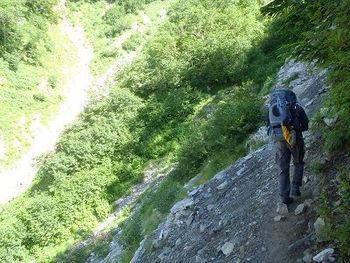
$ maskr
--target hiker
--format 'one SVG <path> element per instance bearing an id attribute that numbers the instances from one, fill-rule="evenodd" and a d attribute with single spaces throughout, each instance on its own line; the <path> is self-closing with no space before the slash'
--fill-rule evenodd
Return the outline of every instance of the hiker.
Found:
<path id="1" fill-rule="evenodd" d="M 303 108 L 297 102 L 296 94 L 290 90 L 281 88 L 283 89 L 278 89 L 271 93 L 271 99 L 269 107 L 267 122 L 268 133 L 275 142 L 276 154 L 276 162 L 278 166 L 279 192 L 283 203 L 288 205 L 294 200 L 290 195 L 297 197 L 301 196 L 300 188 L 302 184 L 304 165 L 304 161 L 303 161 L 305 152 L 304 143 L 302 132 L 308 130 L 308 126 L 309 120 Z M 291 157 L 293 158 L 294 168 L 294 172 L 292 180 L 292 187 L 290 183 L 290 165 Z"/>

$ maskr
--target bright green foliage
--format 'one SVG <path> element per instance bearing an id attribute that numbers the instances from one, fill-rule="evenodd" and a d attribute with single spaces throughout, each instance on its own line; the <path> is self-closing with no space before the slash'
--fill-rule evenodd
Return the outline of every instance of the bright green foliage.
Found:
<path id="1" fill-rule="evenodd" d="M 127 262 L 145 234 L 149 234 L 166 215 L 174 202 L 182 196 L 182 185 L 204 168 L 211 173 L 208 178 L 244 153 L 243 143 L 249 134 L 261 124 L 261 118 L 259 92 L 271 83 L 271 77 L 288 53 L 282 52 L 277 62 L 275 56 L 283 38 L 276 33 L 272 37 L 274 44 L 267 44 L 271 35 L 267 34 L 270 24 L 261 17 L 258 4 L 254 2 L 222 0 L 216 1 L 191 0 L 175 2 L 169 12 L 169 19 L 153 34 L 136 62 L 123 71 L 109 97 L 89 107 L 77 123 L 66 131 L 59 142 L 55 153 L 44 157 L 35 184 L 23 198 L 10 204 L 5 210 L 0 221 L 0 236 L 11 236 L 11 240 L 4 239 L 5 248 L 0 252 L 0 259 L 4 261 L 27 261 L 35 257 L 39 261 L 48 261 L 44 257 L 51 248 L 73 239 L 85 237 L 99 221 L 110 212 L 112 201 L 128 192 L 133 185 L 141 180 L 147 161 L 154 159 L 168 159 L 177 167 L 155 193 L 146 193 L 139 209 L 125 224 L 122 241 L 127 251 L 123 259 Z M 143 2 L 125 2 L 123 9 L 114 5 L 107 11 L 105 1 L 83 1 L 70 7 L 80 8 L 89 15 L 105 9 L 103 18 L 97 16 L 91 21 L 85 21 L 89 35 L 101 34 L 94 43 L 108 46 L 111 40 L 107 37 L 117 19 Z M 9 246 L 14 249 L 9 252 L 5 250 Z M 36 95 L 38 101 L 46 99 Z M 216 158 L 225 153 L 225 158 Z M 17 229 L 25 229 L 18 234 Z M 102 27 L 101 32 L 95 26 Z M 102 58 L 102 51 L 97 57 Z"/>
<path id="2" fill-rule="evenodd" d="M 31 1 L 17 0 L 3 0 L 0 4 L 0 54 L 9 64 L 12 69 L 16 69 L 19 62 L 23 60 L 30 63 L 37 64 L 41 49 L 39 47 L 41 40 L 46 38 L 46 34 L 48 23 L 54 21 L 56 17 L 52 9 L 57 2 L 57 0 L 35 0 Z"/>
<path id="3" fill-rule="evenodd" d="M 7 248 L 7 242 L 15 243 L 16 249 L 11 253 L 0 250 L 0 259 L 4 262 L 6 257 L 13 261 L 27 261 L 29 254 L 39 256 L 42 248 L 59 243 L 66 239 L 73 234 L 83 236 L 89 233 L 91 229 L 97 223 L 97 219 L 103 218 L 110 212 L 109 197 L 115 198 L 116 194 L 108 191 L 114 182 L 122 183 L 126 181 L 135 180 L 140 176 L 139 161 L 133 157 L 133 153 L 127 150 L 127 146 L 133 139 L 126 125 L 129 120 L 133 118 L 140 105 L 140 100 L 125 90 L 116 90 L 106 101 L 99 103 L 90 109 L 83 115 L 81 120 L 67 131 L 57 146 L 56 154 L 48 157 L 44 160 L 33 188 L 25 199 L 21 199 L 14 203 L 1 215 L 0 236 L 5 237 L 7 232 L 13 236 L 17 228 L 24 228 L 20 236 L 11 237 L 11 240 L 5 240 L 3 249 Z M 16 218 L 12 224 L 8 225 L 9 218 Z M 24 256 L 18 254 L 17 251 L 24 251 Z"/>
<path id="4" fill-rule="evenodd" d="M 57 24 L 57 15 L 53 10 L 57 0 L 40 0 L 26 1 L 22 0 L 10 1 L 5 0 L 0 2 L 0 106 L 1 110 L 0 123 L 0 136 L 4 140 L 6 149 L 6 157 L 0 160 L 0 166 L 10 165 L 14 160 L 18 159 L 29 146 L 30 128 L 34 115 L 39 116 L 43 123 L 47 123 L 48 119 L 57 111 L 57 105 L 62 101 L 62 88 L 66 77 L 62 69 L 62 63 L 67 69 L 71 67 L 75 59 L 74 48 Z"/>

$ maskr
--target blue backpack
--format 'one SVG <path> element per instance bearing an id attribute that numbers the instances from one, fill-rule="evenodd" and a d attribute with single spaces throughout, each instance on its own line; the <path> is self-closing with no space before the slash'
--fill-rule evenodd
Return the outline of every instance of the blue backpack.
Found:
<path id="1" fill-rule="evenodd" d="M 288 131 L 292 134 L 289 136 L 296 136 L 293 130 L 294 126 L 293 121 L 296 118 L 293 118 L 293 109 L 295 112 L 297 101 L 296 94 L 292 91 L 287 89 L 278 89 L 271 94 L 271 98 L 269 106 L 269 115 L 270 131 L 269 133 L 274 141 L 286 141 L 286 131 Z"/>

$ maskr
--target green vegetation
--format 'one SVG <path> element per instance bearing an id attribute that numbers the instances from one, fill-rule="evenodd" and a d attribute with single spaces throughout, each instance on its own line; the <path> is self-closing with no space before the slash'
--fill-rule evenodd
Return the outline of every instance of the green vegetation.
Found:
<path id="1" fill-rule="evenodd" d="M 71 18 L 83 24 L 96 52 L 93 69 L 99 75 L 120 53 L 114 45 L 117 37 L 140 18 L 136 13 L 144 7 L 151 20 L 156 20 L 163 5 L 167 7 L 168 19 L 161 24 L 156 22 L 148 34 L 135 33 L 122 45 L 125 50 L 135 50 L 141 42 L 143 48 L 136 62 L 125 69 L 114 84 L 109 97 L 90 105 L 78 122 L 66 130 L 57 146 L 56 152 L 41 159 L 41 166 L 33 187 L 23 196 L 2 208 L 0 216 L 0 261 L 5 262 L 53 261 L 58 253 L 61 262 L 78 262 L 86 258 L 94 245 L 70 251 L 67 247 L 89 236 L 96 225 L 113 210 L 113 201 L 129 192 L 134 184 L 140 182 L 150 160 L 160 160 L 175 168 L 154 191 L 149 190 L 139 199 L 138 206 L 122 224 L 123 230 L 121 241 L 124 247 L 123 262 L 128 262 L 144 236 L 152 232 L 168 213 L 171 206 L 186 194 L 183 185 L 196 175 L 202 175 L 199 181 L 208 180 L 217 172 L 244 154 L 246 137 L 262 123 L 260 95 L 269 92 L 275 73 L 292 51 L 302 52 L 306 57 L 317 56 L 323 64 L 334 66 L 331 79 L 332 93 L 328 106 L 330 116 L 337 114 L 339 120 L 334 129 L 325 131 L 326 146 L 330 149 L 349 142 L 348 94 L 345 88 L 349 80 L 346 74 L 348 33 L 346 17 L 350 9 L 347 3 L 320 1 L 316 3 L 276 0 L 262 10 L 273 17 L 263 17 L 260 11 L 261 1 L 200 0 L 156 2 L 137 0 L 119 1 L 111 3 L 104 1 L 71 1 L 69 5 Z M 27 76 L 29 67 L 43 67 L 45 61 L 32 54 L 49 56 L 45 51 L 36 53 L 35 49 L 20 48 L 15 37 L 9 42 L 0 42 L 1 51 L 9 54 L 0 59 L 0 73 L 19 81 L 14 90 L 19 91 L 27 90 L 20 85 L 35 85 L 12 75 Z M 342 199 L 340 221 L 342 232 L 335 235 L 345 256 L 349 223 L 345 216 L 348 206 L 348 180 L 343 176 L 339 186 L 339 195 Z M 29 89 L 36 105 L 48 103 L 48 97 L 33 89 Z M 48 76 L 48 82 L 54 90 L 59 79 L 55 73 Z M 102 255 L 106 253 L 105 245 L 95 243 Z M 28 4 L 32 14 L 42 5 Z M 332 52 L 326 49 L 327 45 L 335 46 Z M 21 32 L 15 27 L 10 27 L 11 32 Z M 21 57 L 12 50 L 21 50 Z M 21 74 L 23 65 L 27 68 Z"/>
<path id="2" fill-rule="evenodd" d="M 152 34 L 137 62 L 127 68 L 119 78 L 119 84 L 113 88 L 110 97 L 91 106 L 76 124 L 67 130 L 58 144 L 56 153 L 43 158 L 41 167 L 34 186 L 21 198 L 4 207 L 1 215 L 0 234 L 1 238 L 0 259 L 6 262 L 29 261 L 34 258 L 41 262 L 49 261 L 67 245 L 90 234 L 95 225 L 111 211 L 111 204 L 115 199 L 128 192 L 131 186 L 142 179 L 144 167 L 149 160 L 162 158 L 178 166 L 175 170 L 162 184 L 156 192 L 144 196 L 141 209 L 125 223 L 125 234 L 122 238 L 127 250 L 125 260 L 129 259 L 143 235 L 151 232 L 165 216 L 173 203 L 183 196 L 182 185 L 205 168 L 207 179 L 244 153 L 244 140 L 261 122 L 259 93 L 285 59 L 283 54 L 277 62 L 273 55 L 278 47 L 266 46 L 265 34 L 270 23 L 260 15 L 258 4 L 234 3 L 224 0 L 216 2 L 194 0 L 175 3 L 169 12 L 169 18 L 158 31 Z M 106 5 L 103 0 L 92 3 L 78 3 L 83 9 L 102 10 Z M 86 28 L 89 35 L 103 24 L 101 15 L 95 17 L 96 27 Z M 129 223 L 146 218 L 144 225 Z M 113 38 L 96 38 L 95 46 L 101 39 L 109 41 Z M 258 64 L 263 61 L 265 70 Z M 201 17 L 209 17 L 204 22 Z M 158 216 L 150 216 L 153 211 Z M 225 158 L 218 158 L 219 154 Z"/>
<path id="3" fill-rule="evenodd" d="M 155 28 L 160 21 L 159 14 L 159 10 L 168 6 L 170 1 L 164 2 L 161 0 L 156 1 L 152 0 L 142 1 L 138 0 L 122 1 L 117 1 L 112 4 L 102 0 L 97 1 L 71 0 L 68 3 L 70 13 L 70 19 L 77 24 L 82 24 L 88 37 L 94 48 L 94 56 L 91 67 L 93 74 L 97 76 L 105 72 L 111 63 L 123 53 L 118 45 L 118 37 L 127 31 L 131 29 L 133 25 L 144 26 L 144 22 L 139 14 L 144 7 L 143 13 L 149 17 Z M 141 41 L 139 32 L 134 32 L 123 46 L 127 50 L 133 50 Z M 143 33 L 141 38 L 145 38 L 145 33 Z M 152 31 L 152 28 L 147 29 Z"/>
<path id="4" fill-rule="evenodd" d="M 20 157 L 30 144 L 31 131 L 30 127 L 34 119 L 40 119 L 44 124 L 56 111 L 58 105 L 62 99 L 62 88 L 68 76 L 64 74 L 63 65 L 67 68 L 71 67 L 76 60 L 74 55 L 75 49 L 61 30 L 58 17 L 53 10 L 58 1 L 49 0 L 24 1 L 20 0 L 10 1 L 5 0 L 0 3 L 0 104 L 1 111 L 0 122 L 0 136 L 4 141 L 6 148 L 6 156 L 0 162 L 1 166 L 8 165 Z"/>

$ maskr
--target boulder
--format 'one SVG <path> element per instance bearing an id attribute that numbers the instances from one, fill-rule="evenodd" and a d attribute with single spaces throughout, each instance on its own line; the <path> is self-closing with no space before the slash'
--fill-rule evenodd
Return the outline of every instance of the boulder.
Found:
<path id="1" fill-rule="evenodd" d="M 334 249 L 333 248 L 330 248 L 326 249 L 322 251 L 313 257 L 313 260 L 316 262 L 324 262 L 328 261 L 329 257 L 334 253 Z"/>

